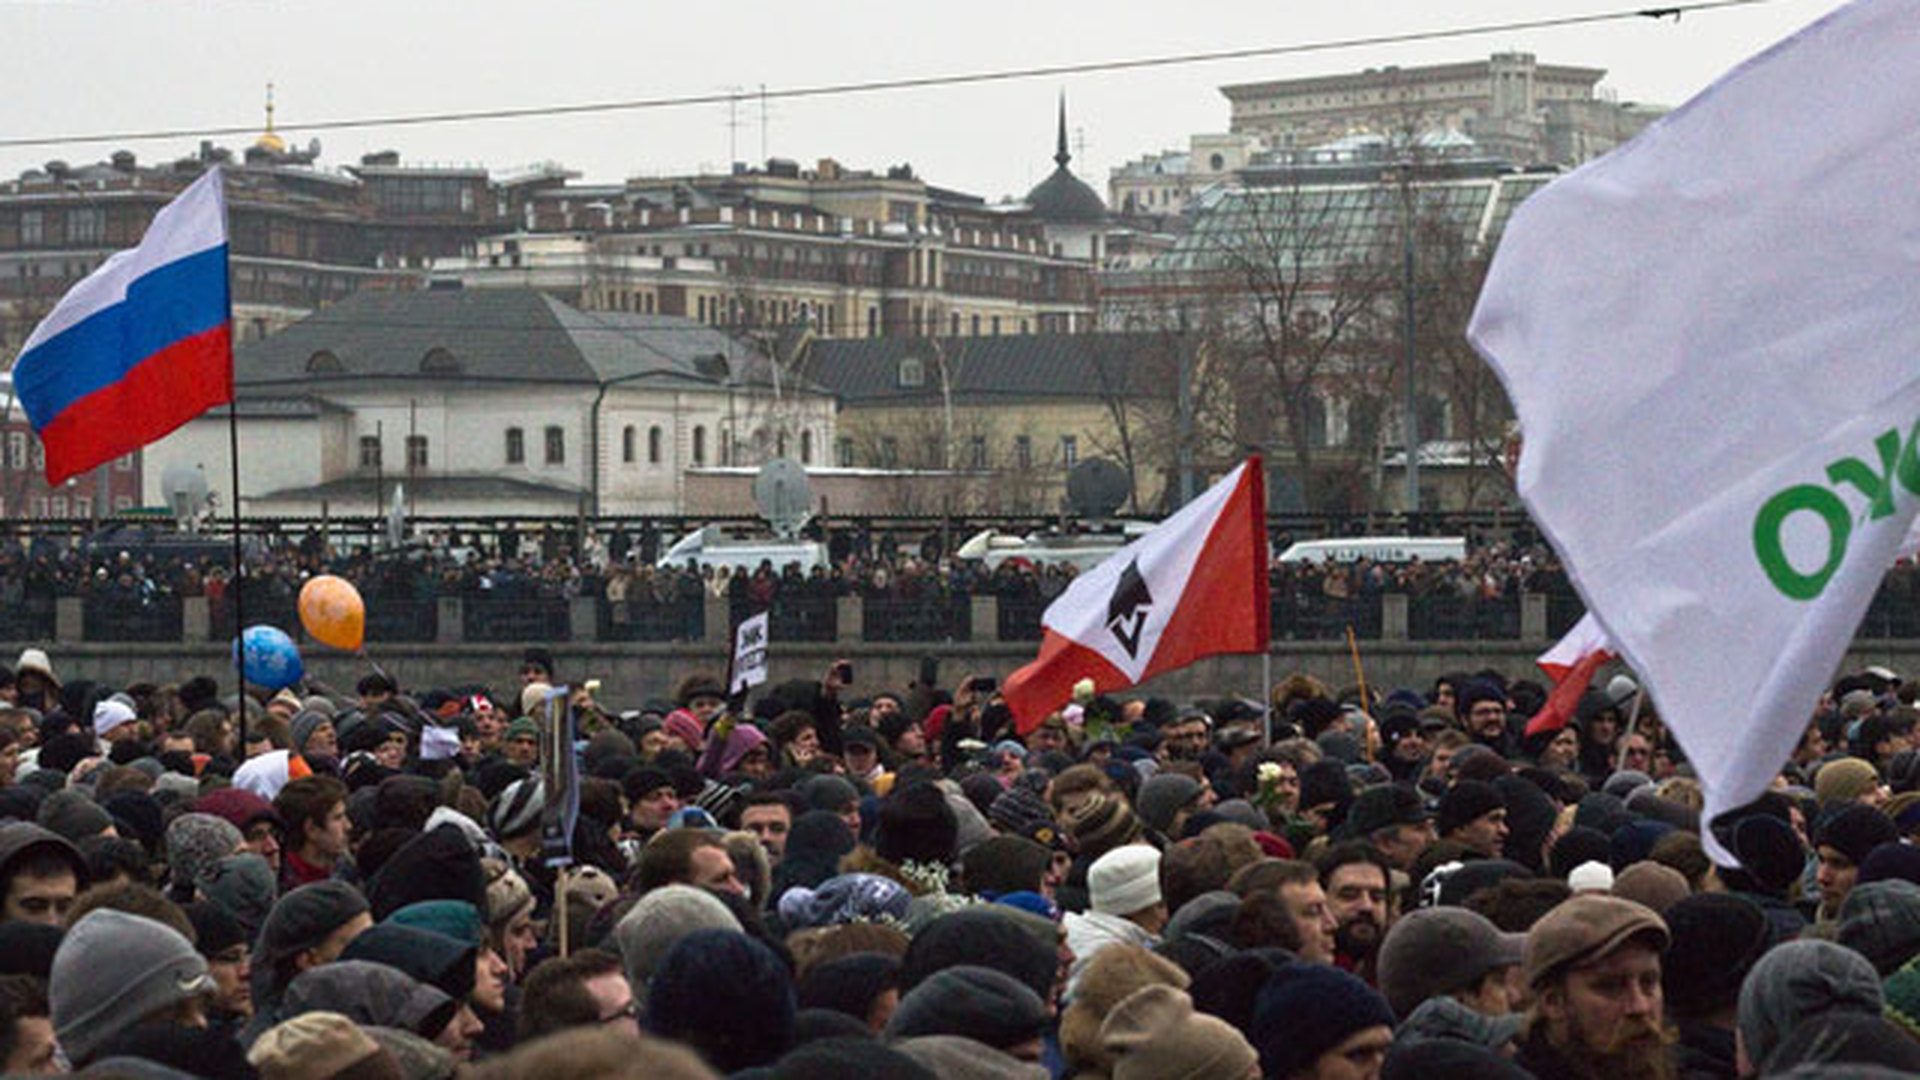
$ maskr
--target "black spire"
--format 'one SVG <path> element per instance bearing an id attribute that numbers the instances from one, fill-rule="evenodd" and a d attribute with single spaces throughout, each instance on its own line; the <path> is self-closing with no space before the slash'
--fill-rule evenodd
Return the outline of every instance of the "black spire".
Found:
<path id="1" fill-rule="evenodd" d="M 1064 90 L 1059 96 L 1058 117 L 1057 150 L 1054 159 L 1059 167 L 1066 168 L 1072 158 L 1068 149 L 1067 126 L 1065 107 Z"/>

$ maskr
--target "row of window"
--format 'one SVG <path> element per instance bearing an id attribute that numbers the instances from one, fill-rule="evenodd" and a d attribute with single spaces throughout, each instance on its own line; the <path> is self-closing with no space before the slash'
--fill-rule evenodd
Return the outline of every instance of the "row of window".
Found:
<path id="1" fill-rule="evenodd" d="M 983 436 L 971 436 L 963 447 L 956 447 L 955 468 L 979 471 L 993 467 L 987 439 Z M 902 464 L 899 441 L 895 436 L 881 436 L 875 449 L 876 460 L 868 464 L 883 468 L 898 468 Z M 1013 441 L 1012 468 L 1031 469 L 1034 465 L 1033 439 L 1027 435 L 1017 435 Z M 931 438 L 925 442 L 920 466 L 930 468 L 946 467 L 943 439 Z M 1069 434 L 1060 436 L 1058 446 L 1058 462 L 1062 468 L 1071 468 L 1078 463 L 1078 436 Z M 837 445 L 838 464 L 843 467 L 855 467 L 861 464 L 855 442 L 852 438 L 841 438 Z"/>
<path id="2" fill-rule="evenodd" d="M 30 467 L 37 472 L 43 472 L 45 468 L 45 452 L 43 444 L 39 440 L 31 438 L 26 431 L 15 430 L 7 433 L 6 446 L 6 463 L 9 470 L 15 472 L 24 471 Z M 116 472 L 129 472 L 133 467 L 134 456 L 127 454 L 116 459 L 113 466 Z"/>
<path id="3" fill-rule="evenodd" d="M 566 453 L 565 429 L 554 424 L 544 429 L 544 464 L 551 466 L 564 465 Z M 523 429 L 517 426 L 504 429 L 504 462 L 508 465 L 523 465 L 527 463 L 526 435 Z M 422 435 L 408 435 L 405 440 L 407 468 L 424 470 L 430 466 L 428 439 Z M 383 466 L 381 439 L 376 436 L 361 436 L 359 462 L 361 469 L 377 469 Z M 651 425 L 646 432 L 647 464 L 660 465 L 664 455 L 664 431 L 659 425 Z M 637 463 L 639 435 L 636 426 L 626 425 L 621 434 L 621 461 L 626 464 Z M 707 429 L 697 425 L 692 431 L 691 464 L 698 467 L 707 463 Z M 812 464 L 813 436 L 811 431 L 801 431 L 799 443 L 801 464 Z M 776 435 L 775 452 L 778 457 L 788 454 L 787 434 L 783 431 Z M 36 469 L 43 466 L 43 454 L 35 443 Z"/>
<path id="4" fill-rule="evenodd" d="M 20 501 L 25 505 L 28 516 L 36 518 L 87 518 L 92 516 L 94 502 L 90 496 L 75 496 L 70 499 L 63 495 L 37 495 Z M 112 503 L 113 512 L 118 513 L 134 509 L 134 499 L 129 496 L 113 496 Z M 4 496 L 0 496 L 0 519 L 6 518 L 10 509 Z"/>

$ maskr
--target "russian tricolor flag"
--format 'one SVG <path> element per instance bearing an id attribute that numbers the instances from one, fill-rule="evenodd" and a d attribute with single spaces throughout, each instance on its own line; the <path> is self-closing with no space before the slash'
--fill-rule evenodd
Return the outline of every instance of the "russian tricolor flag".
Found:
<path id="1" fill-rule="evenodd" d="M 51 486 L 156 441 L 209 408 L 233 400 L 233 376 L 227 230 L 221 175 L 216 167 L 159 212 L 138 247 L 117 253 L 70 291 L 34 331 L 13 367 L 14 389 L 46 451 L 47 481 Z"/>

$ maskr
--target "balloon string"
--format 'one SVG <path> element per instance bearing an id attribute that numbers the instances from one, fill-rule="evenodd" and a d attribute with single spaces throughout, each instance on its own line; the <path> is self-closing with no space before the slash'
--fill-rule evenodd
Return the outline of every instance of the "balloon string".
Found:
<path id="1" fill-rule="evenodd" d="M 391 677 L 381 665 L 371 657 L 364 645 L 356 650 L 358 656 L 369 664 L 376 674 L 392 683 Z"/>

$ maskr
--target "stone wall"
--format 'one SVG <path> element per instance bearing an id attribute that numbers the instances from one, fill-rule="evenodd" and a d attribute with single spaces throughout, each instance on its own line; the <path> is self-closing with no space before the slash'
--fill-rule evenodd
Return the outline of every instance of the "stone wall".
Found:
<path id="1" fill-rule="evenodd" d="M 855 693 L 907 686 L 925 654 L 940 657 L 942 683 L 950 686 L 971 672 L 1003 678 L 1035 656 L 1037 642 L 839 642 L 772 643 L 772 678 L 818 678 L 837 658 L 852 661 Z M 602 680 L 603 699 L 615 707 L 633 707 L 650 698 L 667 698 L 678 680 L 698 671 L 724 676 L 728 654 L 728 610 L 724 601 L 708 602 L 705 638 L 694 644 L 601 644 L 580 639 L 551 645 L 561 681 Z M 1521 639 L 1474 642 L 1415 642 L 1405 639 L 1405 598 L 1387 597 L 1383 638 L 1358 644 L 1368 686 L 1425 688 L 1438 674 L 1492 668 L 1512 676 L 1538 676 L 1533 660 L 1549 647 L 1543 598 L 1525 598 Z M 207 640 L 204 611 L 189 611 L 188 641 L 165 644 L 112 644 L 78 641 L 79 634 L 60 634 L 61 641 L 0 643 L 0 656 L 10 660 L 28 645 L 46 648 L 62 680 L 89 678 L 110 684 L 173 682 L 187 675 L 210 675 L 231 686 L 232 651 L 226 643 Z M 507 691 L 518 684 L 521 646 L 464 643 L 454 634 L 442 634 L 442 643 L 372 647 L 371 657 L 408 688 L 480 684 Z M 1261 693 L 1261 664 L 1258 654 L 1215 658 L 1153 680 L 1139 692 L 1180 698 Z M 1344 642 L 1275 642 L 1271 656 L 1275 681 L 1298 670 L 1340 687 L 1354 682 L 1354 658 Z M 1842 667 L 1848 672 L 1877 662 L 1901 673 L 1920 673 L 1920 640 L 1859 641 Z M 302 651 L 308 673 L 343 691 L 372 669 L 365 660 L 309 643 Z M 992 598 L 975 598 L 972 626 L 996 626 Z M 858 598 L 844 598 L 839 625 L 859 628 Z M 443 601 L 442 627 L 459 627 L 458 601 Z M 62 602 L 61 629 L 77 624 L 77 606 Z M 591 600 L 576 610 L 576 629 L 591 624 Z"/>

